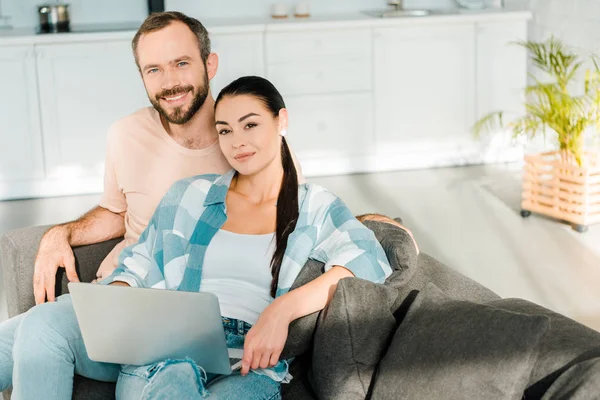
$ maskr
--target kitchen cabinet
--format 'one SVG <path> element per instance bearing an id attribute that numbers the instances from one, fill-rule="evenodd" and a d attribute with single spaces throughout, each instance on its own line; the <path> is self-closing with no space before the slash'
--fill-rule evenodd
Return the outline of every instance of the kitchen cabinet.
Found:
<path id="1" fill-rule="evenodd" d="M 372 62 L 370 29 L 362 28 L 360 29 L 316 30 L 305 32 L 280 32 L 268 33 L 266 38 L 267 48 L 267 69 L 268 77 L 284 96 L 328 94 L 361 91 L 368 91 L 372 90 L 371 68 Z"/>
<path id="2" fill-rule="evenodd" d="M 280 90 L 289 110 L 289 139 L 307 177 L 322 175 L 380 171 L 518 160 L 523 152 L 511 152 L 516 148 L 506 141 L 475 139 L 471 132 L 472 125 L 481 116 L 496 110 L 522 111 L 521 90 L 526 84 L 527 62 L 525 50 L 509 43 L 527 38 L 527 22 L 532 13 L 525 11 L 482 11 L 420 18 L 379 19 L 355 16 L 282 21 L 245 21 L 228 25 L 220 20 L 206 26 L 211 34 L 212 48 L 219 56 L 219 69 L 210 84 L 215 98 L 224 86 L 242 75 L 266 76 Z M 130 48 L 132 32 L 106 32 L 102 33 L 0 37 L 0 83 L 7 94 L 0 102 L 0 199 L 101 192 L 106 132 L 112 123 L 149 103 Z"/>
<path id="3" fill-rule="evenodd" d="M 524 113 L 524 99 L 523 90 L 527 84 L 527 69 L 523 67 L 527 64 L 527 50 L 514 42 L 523 41 L 527 39 L 527 26 L 523 22 L 505 22 L 500 23 L 494 22 L 478 23 L 476 29 L 476 51 L 477 55 L 476 80 L 476 118 L 478 119 L 492 112 L 501 111 L 506 111 L 507 121 L 516 116 Z M 483 162 L 506 161 L 517 161 L 523 158 L 523 148 L 513 141 L 511 132 L 499 128 L 494 131 L 483 135 L 479 141 Z"/>
<path id="4" fill-rule="evenodd" d="M 378 147 L 390 152 L 407 151 L 414 149 L 424 149 L 435 150 L 441 147 L 451 148 L 462 142 L 470 140 L 469 131 L 475 119 L 475 50 L 474 45 L 475 25 L 470 23 L 420 27 L 395 27 L 374 29 L 374 88 L 375 134 Z"/>
<path id="5" fill-rule="evenodd" d="M 522 66 L 527 64 L 527 54 L 526 49 L 515 44 L 516 41 L 523 41 L 527 39 L 527 32 L 526 25 L 522 23 L 499 23 L 485 23 L 477 25 L 477 68 L 476 85 L 477 89 L 476 114 L 478 119 L 491 112 L 496 111 L 523 112 L 523 90 L 527 84 L 527 70 Z"/>
<path id="6" fill-rule="evenodd" d="M 219 58 L 219 64 L 216 76 L 211 80 L 211 91 L 215 99 L 222 88 L 239 77 L 248 75 L 265 76 L 263 34 L 262 32 L 244 34 L 221 34 L 211 35 L 211 39 L 212 51 L 218 54 Z"/>
<path id="7" fill-rule="evenodd" d="M 106 133 L 111 124 L 117 120 L 149 104 L 145 90 L 134 61 L 129 40 L 107 42 L 75 43 L 36 45 L 37 68 L 41 109 L 46 169 L 48 177 L 52 179 L 61 179 L 85 177 L 97 177 L 102 175 L 105 152 Z"/>
<path id="8" fill-rule="evenodd" d="M 285 101 L 289 112 L 289 127 L 288 131 L 290 140 L 294 145 L 294 150 L 298 158 L 305 160 L 312 159 L 327 158 L 333 155 L 337 157 L 349 157 L 362 154 L 367 148 L 373 144 L 372 129 L 371 93 L 349 93 L 342 95 L 303 96 L 291 97 Z"/>
<path id="9" fill-rule="evenodd" d="M 8 192 L 10 183 L 16 181 L 27 181 L 44 178 L 44 170 L 39 110 L 34 49 L 33 45 L 0 47 L 0 87 L 2 91 L 0 98 L 0 198 Z"/>
<path id="10" fill-rule="evenodd" d="M 371 31 L 367 28 L 321 29 L 299 32 L 269 32 L 266 37 L 267 49 L 267 76 L 284 96 L 289 113 L 289 139 L 298 158 L 302 160 L 305 174 L 316 175 L 325 173 L 333 167 L 339 169 L 344 160 L 361 155 L 373 142 L 372 77 L 372 50 Z M 328 160 L 330 165 L 323 169 L 323 160 Z"/>

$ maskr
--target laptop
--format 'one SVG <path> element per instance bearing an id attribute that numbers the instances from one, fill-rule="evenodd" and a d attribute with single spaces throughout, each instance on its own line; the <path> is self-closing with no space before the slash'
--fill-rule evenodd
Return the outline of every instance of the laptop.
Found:
<path id="1" fill-rule="evenodd" d="M 89 357 L 92 361 L 136 365 L 146 365 L 169 359 L 191 358 L 208 373 L 227 375 L 240 368 L 244 349 L 228 349 L 221 317 L 217 296 L 210 293 L 188 292 L 159 289 L 144 289 L 120 286 L 70 282 L 68 286 L 83 339 Z"/>

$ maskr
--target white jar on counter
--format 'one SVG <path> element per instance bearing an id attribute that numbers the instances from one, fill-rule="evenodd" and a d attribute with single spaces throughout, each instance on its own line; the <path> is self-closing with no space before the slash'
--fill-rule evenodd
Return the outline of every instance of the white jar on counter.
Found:
<path id="1" fill-rule="evenodd" d="M 460 7 L 470 9 L 482 9 L 486 7 L 486 0 L 456 0 Z"/>

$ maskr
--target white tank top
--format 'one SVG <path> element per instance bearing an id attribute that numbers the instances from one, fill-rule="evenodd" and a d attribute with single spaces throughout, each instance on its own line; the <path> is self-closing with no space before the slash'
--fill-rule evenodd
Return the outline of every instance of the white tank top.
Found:
<path id="1" fill-rule="evenodd" d="M 202 272 L 200 291 L 215 294 L 218 298 L 222 316 L 243 320 L 252 325 L 256 323 L 260 314 L 274 300 L 270 295 L 271 274 L 270 263 L 275 248 L 274 233 L 261 235 L 238 234 L 220 229 L 211 240 L 206 251 Z"/>

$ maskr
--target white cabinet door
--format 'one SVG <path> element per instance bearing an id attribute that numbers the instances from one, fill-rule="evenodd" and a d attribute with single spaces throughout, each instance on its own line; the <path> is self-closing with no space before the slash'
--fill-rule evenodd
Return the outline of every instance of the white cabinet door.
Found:
<path id="1" fill-rule="evenodd" d="M 527 53 L 526 49 L 513 43 L 527 39 L 527 21 L 502 22 L 479 24 L 477 28 L 477 93 L 476 112 L 478 118 L 495 111 L 504 111 L 521 114 L 523 110 L 523 90 L 527 83 Z"/>
<path id="2" fill-rule="evenodd" d="M 76 43 L 48 45 L 40 45 L 36 47 L 44 143 L 47 173 L 50 178 L 61 178 L 90 177 L 102 175 L 104 159 L 107 128 L 117 120 L 149 104 L 143 84 L 134 61 L 129 41 L 116 41 L 112 42 Z"/>
<path id="3" fill-rule="evenodd" d="M 527 21 L 503 22 L 477 24 L 477 44 L 476 105 L 476 114 L 477 120 L 490 112 L 505 111 L 505 123 L 517 116 L 523 115 L 524 110 L 523 99 L 523 90 L 527 83 L 527 53 L 526 49 L 514 43 L 527 39 Z M 523 149 L 511 140 L 512 133 L 499 129 L 494 132 L 489 132 L 481 137 L 478 142 L 479 148 L 484 161 L 516 161 L 522 158 Z"/>
<path id="4" fill-rule="evenodd" d="M 387 151 L 406 150 L 416 148 L 432 151 L 439 147 L 456 146 L 460 143 L 471 141 L 470 130 L 474 120 L 475 78 L 474 37 L 475 25 L 470 23 L 437 26 L 385 28 L 374 29 L 374 52 L 375 130 L 378 146 Z"/>
<path id="5" fill-rule="evenodd" d="M 42 143 L 39 114 L 34 52 L 32 46 L 15 46 L 13 47 L 0 47 L 0 87 L 2 91 L 0 98 L 0 181 L 9 181 L 43 179 L 44 173 Z"/>
<path id="6" fill-rule="evenodd" d="M 259 32 L 255 33 L 237 34 L 219 34 L 211 35 L 212 47 L 212 51 L 218 54 L 219 58 L 219 64 L 216 76 L 211 80 L 211 91 L 215 99 L 223 87 L 239 77 L 248 75 L 265 76 L 263 34 Z"/>
<path id="7" fill-rule="evenodd" d="M 294 151 L 301 161 L 313 158 L 347 157 L 363 154 L 368 151 L 373 142 L 372 129 L 372 110 L 371 105 L 372 97 L 371 93 L 347 93 L 349 94 L 300 96 L 292 96 L 285 99 L 287 108 L 289 112 L 289 138 L 294 147 Z"/>

